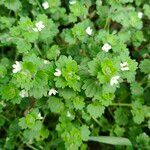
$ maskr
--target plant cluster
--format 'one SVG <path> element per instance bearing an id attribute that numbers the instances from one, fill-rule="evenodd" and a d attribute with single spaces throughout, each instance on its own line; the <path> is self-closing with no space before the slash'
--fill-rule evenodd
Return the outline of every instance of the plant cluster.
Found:
<path id="1" fill-rule="evenodd" d="M 150 105 L 149 107 L 150 89 L 150 32 L 149 28 L 150 20 L 150 4 L 148 0 L 44 0 L 0 0 L 0 64 L 0 149 L 4 150 L 23 149 L 43 150 L 56 149 L 60 150 L 95 149 L 114 149 L 121 150 L 125 149 L 130 150 L 134 149 L 145 150 L 150 149 L 150 140 L 148 131 L 150 128 Z"/>

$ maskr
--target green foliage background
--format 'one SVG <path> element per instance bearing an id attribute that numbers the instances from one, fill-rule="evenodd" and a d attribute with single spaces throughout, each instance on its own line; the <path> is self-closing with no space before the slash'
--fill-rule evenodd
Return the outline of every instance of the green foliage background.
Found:
<path id="1" fill-rule="evenodd" d="M 150 2 L 147 0 L 77 0 L 75 4 L 70 4 L 68 0 L 46 0 L 49 4 L 49 8 L 45 10 L 42 6 L 43 0 L 1 0 L 0 3 L 0 149 L 5 150 L 20 150 L 24 149 L 43 150 L 51 150 L 55 149 L 62 150 L 66 149 L 69 150 L 104 149 L 131 150 L 133 149 L 146 150 L 150 149 L 150 140 L 149 136 L 150 120 L 150 58 L 150 42 Z M 42 21 L 45 27 L 42 31 L 36 33 L 33 29 L 38 21 Z M 16 73 L 12 72 L 12 65 L 18 60 L 21 64 L 21 70 Z M 111 78 L 116 75 L 120 76 L 119 83 L 112 86 L 110 84 Z M 129 71 L 120 71 L 120 64 L 123 62 L 127 62 L 129 66 Z M 103 52 L 102 47 L 105 43 L 109 43 L 112 49 L 108 52 Z M 55 95 L 48 95 L 48 91 L 53 88 L 59 92 Z M 23 99 L 20 95 L 21 90 L 27 91 L 28 96 Z M 58 77 L 54 75 L 56 67 L 61 71 L 61 76 Z M 89 27 L 92 29 L 92 34 L 88 35 L 85 30 Z M 121 137 L 131 141 L 132 144 L 126 143 Z M 139 12 L 143 13 L 142 19 L 137 16 Z M 99 136 L 107 136 L 105 138 Z M 106 145 L 101 143 L 107 143 Z"/>

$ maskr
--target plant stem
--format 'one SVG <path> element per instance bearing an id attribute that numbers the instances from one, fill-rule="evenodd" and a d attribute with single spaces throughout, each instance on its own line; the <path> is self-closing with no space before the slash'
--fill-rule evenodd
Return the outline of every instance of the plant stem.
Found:
<path id="1" fill-rule="evenodd" d="M 142 86 L 143 84 L 147 82 L 148 78 L 147 74 L 140 82 L 139 84 Z"/>
<path id="2" fill-rule="evenodd" d="M 37 50 L 38 51 L 41 56 L 42 54 L 42 53 L 39 48 L 36 42 L 35 41 L 34 45 Z"/>
<path id="3" fill-rule="evenodd" d="M 92 117 L 92 118 L 99 126 L 103 126 L 101 124 L 96 118 Z"/>
<path id="4" fill-rule="evenodd" d="M 148 127 L 148 124 L 144 124 L 142 125 L 140 126 L 142 127 Z"/>
<path id="5" fill-rule="evenodd" d="M 6 117 L 1 114 L 0 113 L 0 117 L 1 117 L 9 122 L 11 121 Z"/>
<path id="6" fill-rule="evenodd" d="M 113 103 L 109 105 L 112 106 L 119 106 L 132 107 L 132 104 L 131 103 L 127 104 L 129 103 Z"/>
<path id="7" fill-rule="evenodd" d="M 28 143 L 24 143 L 26 146 L 33 150 L 39 150 L 33 146 L 32 145 Z M 18 135 L 22 142 L 23 142 L 23 139 L 21 134 Z"/>
<path id="8" fill-rule="evenodd" d="M 105 30 L 109 29 L 110 18 L 107 18 L 104 28 Z"/>
<path id="9" fill-rule="evenodd" d="M 38 149 L 29 144 L 26 144 L 27 146 L 33 150 L 38 150 Z"/>
<path id="10" fill-rule="evenodd" d="M 108 110 L 111 116 L 114 117 L 114 116 L 112 112 L 108 106 Z"/>
<path id="11" fill-rule="evenodd" d="M 12 15 L 11 14 L 11 10 L 9 10 L 8 16 Z"/>
<path id="12" fill-rule="evenodd" d="M 43 8 L 42 9 L 41 5 L 38 0 L 36 0 L 36 4 L 37 3 L 39 7 L 42 12 L 43 13 L 44 13 Z"/>

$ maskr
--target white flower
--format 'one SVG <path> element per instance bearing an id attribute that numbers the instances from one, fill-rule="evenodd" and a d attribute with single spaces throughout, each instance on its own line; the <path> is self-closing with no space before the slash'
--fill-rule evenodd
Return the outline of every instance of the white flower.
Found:
<path id="1" fill-rule="evenodd" d="M 111 45 L 107 43 L 105 43 L 102 48 L 103 51 L 107 52 L 111 49 Z"/>
<path id="2" fill-rule="evenodd" d="M 42 3 L 42 5 L 44 9 L 48 9 L 49 7 L 49 5 L 47 1 L 46 1 Z"/>
<path id="3" fill-rule="evenodd" d="M 128 63 L 126 62 L 122 62 L 124 63 L 120 63 L 120 66 L 122 71 L 126 71 L 129 70 Z"/>
<path id="4" fill-rule="evenodd" d="M 37 119 L 42 120 L 43 118 L 41 115 L 41 113 L 38 113 Z"/>
<path id="5" fill-rule="evenodd" d="M 67 117 L 69 117 L 70 119 L 71 115 L 71 114 L 68 110 L 67 113 Z"/>
<path id="6" fill-rule="evenodd" d="M 37 27 L 33 28 L 32 27 L 33 31 L 38 32 L 39 31 L 43 31 L 41 30 L 45 28 L 45 24 L 44 26 L 43 21 L 40 21 L 36 23 L 35 26 Z"/>
<path id="7" fill-rule="evenodd" d="M 48 60 L 44 60 L 44 64 L 49 64 L 50 62 Z"/>
<path id="8" fill-rule="evenodd" d="M 16 60 L 15 64 L 12 65 L 13 69 L 13 71 L 12 69 L 13 73 L 17 73 L 18 72 L 21 70 L 21 63 L 17 61 Z"/>
<path id="9" fill-rule="evenodd" d="M 21 90 L 19 94 L 22 98 L 27 97 L 28 97 L 28 92 L 25 90 Z"/>
<path id="10" fill-rule="evenodd" d="M 36 28 L 32 28 L 34 32 L 38 32 L 38 29 Z"/>
<path id="11" fill-rule="evenodd" d="M 70 0 L 69 3 L 69 4 L 73 5 L 76 4 L 76 0 Z"/>
<path id="12" fill-rule="evenodd" d="M 110 81 L 110 85 L 113 86 L 114 84 L 118 84 L 119 82 L 118 81 L 120 77 L 121 76 L 115 76 L 113 77 L 112 77 Z"/>
<path id="13" fill-rule="evenodd" d="M 43 28 L 44 30 L 45 26 L 42 21 L 40 21 L 36 23 L 35 26 L 37 27 L 38 31 L 42 31 Z"/>
<path id="14" fill-rule="evenodd" d="M 53 88 L 49 90 L 48 95 L 51 96 L 52 94 L 55 95 L 59 92 L 57 91 Z"/>
<path id="15" fill-rule="evenodd" d="M 142 12 L 138 12 L 138 18 L 142 19 L 141 18 L 143 17 L 143 13 Z"/>
<path id="16" fill-rule="evenodd" d="M 58 68 L 54 70 L 57 71 L 53 74 L 58 77 L 61 76 L 61 70 L 59 70 Z"/>
<path id="17" fill-rule="evenodd" d="M 92 27 L 87 27 L 86 32 L 88 35 L 92 35 L 92 31 L 94 31 L 90 28 Z"/>

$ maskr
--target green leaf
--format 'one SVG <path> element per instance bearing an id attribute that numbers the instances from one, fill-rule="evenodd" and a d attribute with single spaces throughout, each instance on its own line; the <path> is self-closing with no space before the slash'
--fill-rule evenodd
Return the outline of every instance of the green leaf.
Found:
<path id="1" fill-rule="evenodd" d="M 144 10 L 145 15 L 150 19 L 150 6 L 148 4 L 144 4 L 143 8 Z"/>
<path id="2" fill-rule="evenodd" d="M 31 50 L 31 46 L 32 47 L 30 43 L 29 43 L 24 40 L 20 40 L 22 39 L 18 40 L 17 41 L 16 43 L 19 54 L 20 53 L 27 53 Z"/>
<path id="3" fill-rule="evenodd" d="M 150 139 L 148 135 L 144 132 L 142 133 L 136 137 L 136 141 L 137 141 L 139 147 L 141 148 L 145 147 L 143 148 L 148 149 L 150 148 Z"/>
<path id="4" fill-rule="evenodd" d="M 108 59 L 106 59 L 102 61 L 101 64 L 102 71 L 105 76 L 112 76 L 116 74 L 116 69 L 112 61 Z"/>
<path id="5" fill-rule="evenodd" d="M 81 130 L 81 136 L 83 141 L 88 141 L 90 133 L 89 127 L 85 125 L 82 125 Z"/>
<path id="6" fill-rule="evenodd" d="M 36 73 L 37 69 L 35 65 L 31 62 L 23 62 L 23 64 L 22 65 L 24 70 L 28 71 L 32 74 Z"/>
<path id="7" fill-rule="evenodd" d="M 132 145 L 129 139 L 127 138 L 120 137 L 106 136 L 99 136 L 97 137 L 89 137 L 89 141 L 94 141 L 107 144 L 116 145 L 123 145 L 132 146 Z"/>
<path id="8" fill-rule="evenodd" d="M 133 11 L 134 10 L 129 8 L 131 7 L 127 6 L 126 8 L 121 6 L 122 5 L 116 5 L 116 7 L 113 7 L 117 10 L 111 13 L 112 20 L 117 22 L 123 25 L 124 28 L 131 27 L 138 29 L 141 29 L 143 25 L 142 22 L 138 17 L 138 16 L 137 12 Z M 128 21 L 129 20 L 131 21 Z"/>
<path id="9" fill-rule="evenodd" d="M 139 66 L 142 72 L 146 73 L 144 74 L 149 74 L 150 72 L 150 66 L 149 68 L 150 64 L 150 60 L 148 59 L 144 59 L 140 64 L 140 66 Z"/>
<path id="10" fill-rule="evenodd" d="M 88 13 L 87 9 L 83 3 L 82 5 L 82 3 L 78 1 L 74 4 L 76 5 L 68 5 L 70 6 L 70 10 L 73 15 L 77 17 L 77 16 L 81 18 L 84 18 Z"/>
<path id="11" fill-rule="evenodd" d="M 47 58 L 50 60 L 56 60 L 60 53 L 60 51 L 58 45 L 54 45 L 45 53 L 47 54 Z"/>
<path id="12" fill-rule="evenodd" d="M 114 134 L 115 132 L 116 136 L 123 136 L 125 132 L 125 128 L 123 127 L 119 127 L 121 126 L 116 125 L 114 129 Z"/>
<path id="13" fill-rule="evenodd" d="M 2 127 L 5 123 L 5 119 L 4 118 L 0 118 L 0 127 Z"/>
<path id="14" fill-rule="evenodd" d="M 72 89 L 70 88 L 66 88 L 64 89 L 60 89 L 59 91 L 59 95 L 63 97 L 63 98 L 67 100 L 71 98 L 74 98 L 76 96 L 76 92 Z"/>
<path id="15" fill-rule="evenodd" d="M 89 26 L 91 26 L 91 24 L 89 20 L 85 20 L 81 22 L 77 24 L 76 23 L 72 29 L 72 32 L 75 38 L 81 41 L 86 42 L 89 36 L 88 36 L 86 32 L 86 28 Z"/>
<path id="16" fill-rule="evenodd" d="M 55 83 L 57 87 L 60 87 L 65 88 L 63 87 L 70 86 L 68 87 L 72 88 L 76 91 L 80 91 L 80 89 L 81 83 L 79 82 L 80 78 L 77 74 L 78 72 L 78 66 L 76 61 L 71 58 L 73 57 L 68 56 L 70 57 L 67 57 L 63 55 L 62 55 L 56 63 L 57 68 L 61 70 L 62 74 L 60 77 L 56 77 L 53 79 L 57 82 Z"/>
<path id="17" fill-rule="evenodd" d="M 13 79 L 13 82 L 16 83 L 17 88 L 18 87 L 22 87 L 20 88 L 28 90 L 31 89 L 33 86 L 33 82 L 31 82 L 32 80 L 32 75 L 28 72 L 22 72 L 17 74 L 16 74 Z"/>
<path id="18" fill-rule="evenodd" d="M 133 33 L 131 38 L 134 46 L 137 47 L 139 47 L 144 40 L 145 40 L 143 34 L 143 32 L 141 31 L 135 31 L 137 32 Z"/>
<path id="19" fill-rule="evenodd" d="M 85 106 L 84 98 L 80 96 L 73 98 L 73 104 L 75 109 L 78 110 L 82 110 Z"/>
<path id="20" fill-rule="evenodd" d="M 132 3 L 134 1 L 132 0 L 120 0 L 120 2 L 124 4 L 127 3 Z"/>
<path id="21" fill-rule="evenodd" d="M 131 91 L 132 96 L 135 98 L 135 99 L 139 97 L 143 97 L 144 88 L 143 90 L 143 88 L 139 83 L 135 82 L 130 85 Z"/>
<path id="22" fill-rule="evenodd" d="M 62 39 L 66 40 L 64 41 L 70 44 L 75 44 L 76 40 L 73 35 L 72 31 L 67 29 L 63 30 L 63 32 L 61 34 Z"/>
<path id="23" fill-rule="evenodd" d="M 94 81 L 93 79 L 88 79 L 84 81 L 84 85 L 83 85 L 82 89 L 85 90 L 85 93 L 87 97 L 93 97 L 97 95 L 100 91 L 101 86 L 100 85 L 98 81 Z"/>
<path id="24" fill-rule="evenodd" d="M 101 117 L 104 112 L 105 107 L 100 104 L 100 103 L 95 102 L 93 103 L 88 105 L 87 107 L 87 111 L 90 115 L 92 117 L 96 118 Z"/>
<path id="25" fill-rule="evenodd" d="M 11 17 L 0 17 L 0 24 L 1 22 L 0 27 L 1 30 L 8 28 L 9 28 L 14 24 L 15 20 L 15 18 Z"/>
<path id="26" fill-rule="evenodd" d="M 28 114 L 25 118 L 25 120 L 27 127 L 32 128 L 34 127 L 35 123 L 35 118 L 32 114 Z"/>
<path id="27" fill-rule="evenodd" d="M 125 109 L 121 108 L 117 108 L 115 112 L 114 111 L 115 117 L 114 115 L 115 120 L 118 125 L 126 125 L 128 122 L 128 113 Z"/>
<path id="28" fill-rule="evenodd" d="M 44 86 L 38 87 L 35 85 L 34 84 L 32 89 L 30 89 L 29 94 L 30 92 L 30 96 L 32 96 L 37 99 L 39 99 L 43 97 L 43 96 L 47 96 L 47 92 L 49 88 L 47 87 L 49 86 Z M 40 85 L 39 84 L 39 86 L 40 86 Z"/>
<path id="29" fill-rule="evenodd" d="M 23 118 L 20 118 L 19 121 L 19 125 L 22 129 L 26 129 L 28 127 L 26 123 L 24 116 Z"/>
<path id="30" fill-rule="evenodd" d="M 20 1 L 18 0 L 5 0 L 4 5 L 9 9 L 15 11 L 19 10 L 22 6 Z"/>
<path id="31" fill-rule="evenodd" d="M 1 64 L 0 65 L 0 76 L 1 78 L 5 77 L 6 73 L 7 75 L 7 71 L 6 67 Z"/>
<path id="32" fill-rule="evenodd" d="M 50 6 L 50 8 L 52 8 L 57 7 L 61 5 L 61 1 L 59 0 L 46 0 L 49 2 Z"/>
<path id="33" fill-rule="evenodd" d="M 2 96 L 3 99 L 7 100 L 11 100 L 17 96 L 18 92 L 18 91 L 14 85 L 12 84 L 8 84 L 10 85 L 5 85 L 2 89 L 2 91 L 0 92 Z"/>
<path id="34" fill-rule="evenodd" d="M 97 76 L 98 73 L 101 69 L 101 65 L 99 60 L 98 59 L 94 59 L 94 60 L 89 62 L 88 65 L 90 74 L 93 76 Z"/>
<path id="35" fill-rule="evenodd" d="M 56 35 L 58 32 L 57 24 L 54 23 L 52 19 L 48 19 L 48 17 L 44 14 L 40 15 L 42 14 L 38 15 L 36 20 L 38 20 L 35 22 L 43 21 L 43 23 L 45 27 L 39 34 L 39 40 L 45 42 L 46 44 L 47 40 L 50 44 L 51 43 L 53 39 Z"/>
<path id="36" fill-rule="evenodd" d="M 56 113 L 61 113 L 64 109 L 64 104 L 61 100 L 61 99 L 54 97 L 50 97 L 48 100 L 48 107 L 50 108 L 51 112 Z"/>
<path id="37" fill-rule="evenodd" d="M 146 113 L 146 111 L 145 107 L 141 104 L 139 104 L 141 103 L 137 101 L 132 104 L 132 108 L 131 112 L 132 112 L 134 122 L 138 124 L 140 124 L 144 121 Z"/>

